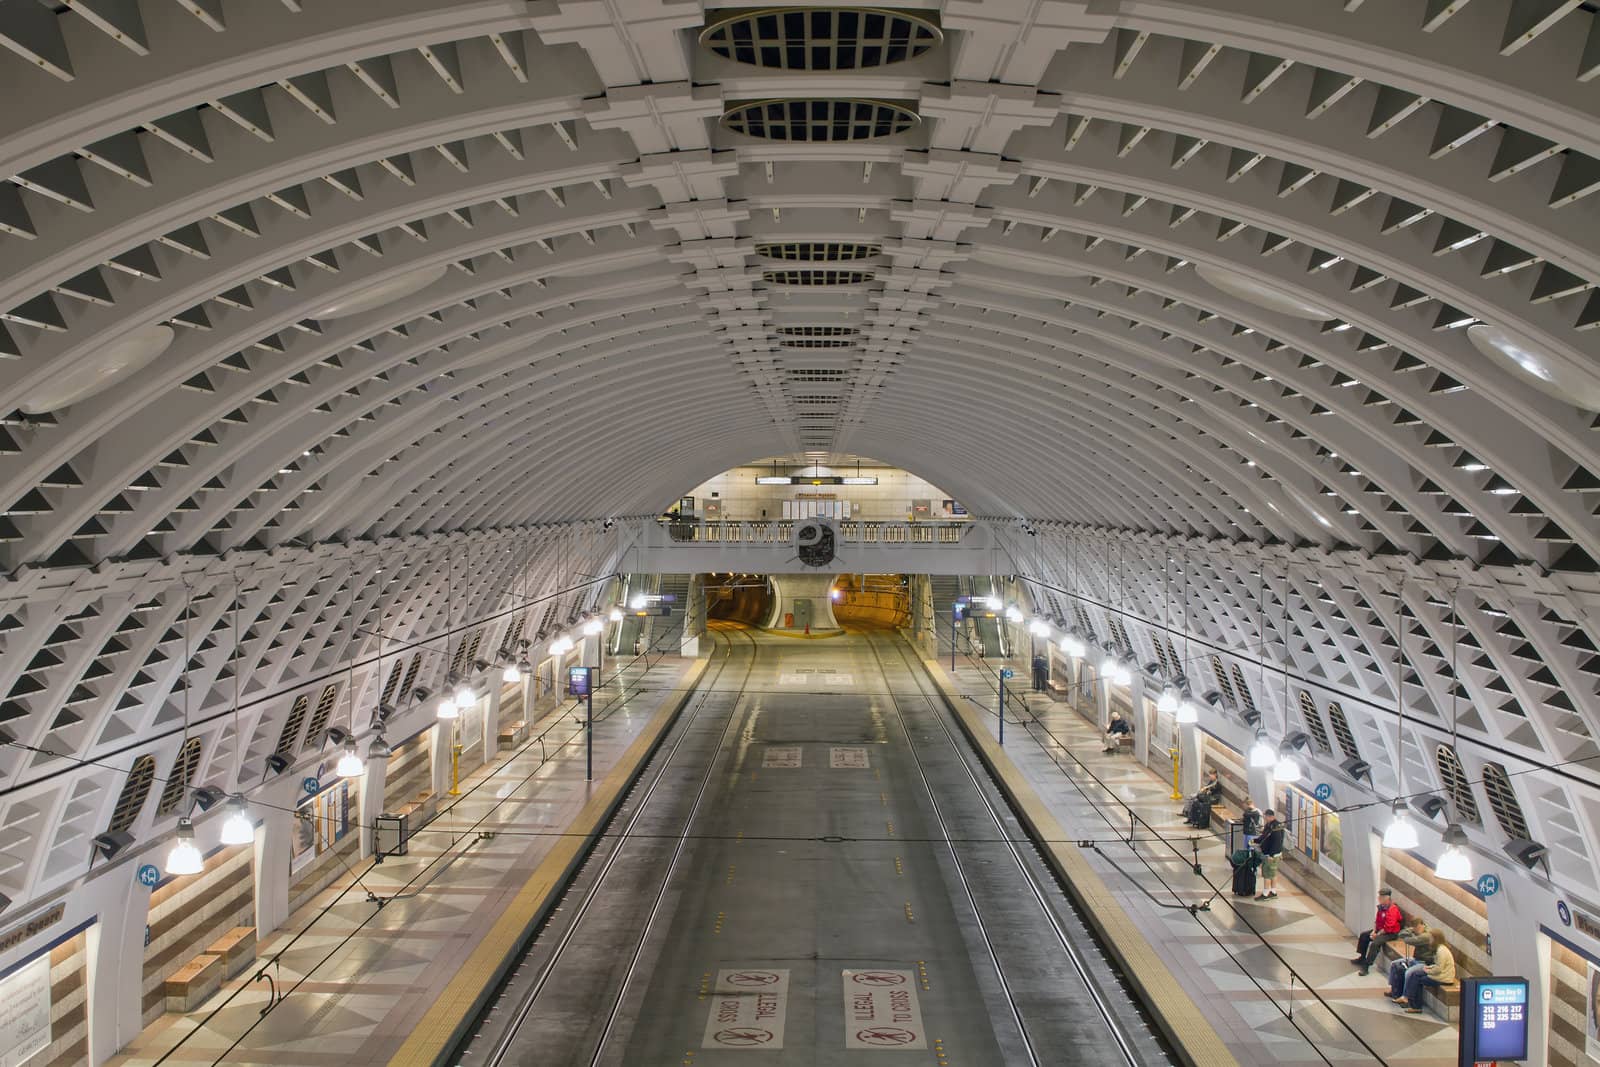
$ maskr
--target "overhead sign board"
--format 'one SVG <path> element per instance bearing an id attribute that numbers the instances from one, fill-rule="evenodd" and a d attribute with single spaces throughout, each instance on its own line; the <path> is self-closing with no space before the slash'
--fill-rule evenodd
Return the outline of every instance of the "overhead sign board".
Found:
<path id="1" fill-rule="evenodd" d="M 592 689 L 592 673 L 594 668 L 586 666 L 574 666 L 568 668 L 567 692 L 570 697 L 587 697 L 591 695 Z"/>

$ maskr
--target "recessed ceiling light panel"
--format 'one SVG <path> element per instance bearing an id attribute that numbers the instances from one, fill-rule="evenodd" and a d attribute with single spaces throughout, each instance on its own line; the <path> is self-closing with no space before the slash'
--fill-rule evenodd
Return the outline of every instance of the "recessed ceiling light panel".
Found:
<path id="1" fill-rule="evenodd" d="M 331 320 L 351 316 L 380 307 L 421 291 L 444 277 L 448 270 L 448 264 L 438 264 L 418 268 L 383 280 L 327 305 L 311 313 L 310 318 L 318 320 Z"/>
<path id="2" fill-rule="evenodd" d="M 1600 411 L 1600 373 L 1586 371 L 1559 363 L 1528 337 L 1504 327 L 1488 324 L 1478 324 L 1467 328 L 1467 337 L 1481 353 L 1549 395 L 1573 405 L 1593 411 Z"/>
<path id="3" fill-rule="evenodd" d="M 152 324 L 129 332 L 52 373 L 50 380 L 24 397 L 17 407 L 31 415 L 51 412 L 88 398 L 125 379 L 166 352 L 175 338 L 173 328 L 162 324 Z"/>
<path id="4" fill-rule="evenodd" d="M 1301 299 L 1274 287 L 1262 284 L 1246 276 L 1225 268 L 1204 264 L 1195 264 L 1196 273 L 1214 287 L 1236 298 L 1287 316 L 1315 321 L 1324 321 L 1337 317 L 1334 313 L 1318 305 Z"/>

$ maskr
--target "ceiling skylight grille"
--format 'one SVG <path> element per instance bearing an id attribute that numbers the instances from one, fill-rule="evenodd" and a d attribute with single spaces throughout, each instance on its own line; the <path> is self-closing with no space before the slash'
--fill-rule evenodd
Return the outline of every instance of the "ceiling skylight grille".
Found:
<path id="1" fill-rule="evenodd" d="M 800 143 L 849 142 L 882 138 L 908 131 L 920 124 L 920 117 L 907 107 L 891 102 L 849 99 L 796 99 L 759 101 L 732 106 L 722 117 L 722 125 L 731 131 L 769 140 Z"/>
<path id="2" fill-rule="evenodd" d="M 881 245 L 855 242 L 808 242 L 761 243 L 756 246 L 757 253 L 767 258 L 792 261 L 833 262 L 862 260 L 880 254 Z"/>
<path id="3" fill-rule="evenodd" d="M 762 272 L 762 280 L 770 284 L 794 286 L 841 286 L 862 284 L 871 280 L 874 275 L 871 271 L 851 270 L 771 270 Z"/>
<path id="4" fill-rule="evenodd" d="M 700 42 L 714 54 L 741 63 L 775 69 L 825 71 L 862 69 L 882 66 L 921 56 L 942 43 L 942 32 L 929 20 L 904 13 L 868 8 L 788 9 L 745 11 L 714 23 L 701 33 Z"/>

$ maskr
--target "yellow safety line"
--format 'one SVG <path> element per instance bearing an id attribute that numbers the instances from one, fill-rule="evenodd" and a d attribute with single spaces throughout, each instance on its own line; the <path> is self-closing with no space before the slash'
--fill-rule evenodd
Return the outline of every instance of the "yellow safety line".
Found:
<path id="1" fill-rule="evenodd" d="M 676 698 L 667 700 L 623 754 L 536 869 L 423 1016 L 390 1062 L 391 1067 L 435 1067 L 442 1062 L 479 1012 L 537 921 L 556 903 L 559 892 L 589 844 L 590 836 L 600 829 L 655 746 L 689 698 L 708 661 L 701 657 L 683 674 Z"/>
<path id="2" fill-rule="evenodd" d="M 1087 921 L 1095 929 L 1133 987 L 1139 991 L 1161 1029 L 1188 1067 L 1238 1067 L 1238 1062 L 1141 929 L 1133 922 L 1099 874 L 1091 867 L 1021 771 L 998 744 L 980 715 L 952 686 L 938 664 L 924 658 L 926 671 L 939 687 L 962 728 L 1044 850 L 1045 855 L 1066 884 Z"/>

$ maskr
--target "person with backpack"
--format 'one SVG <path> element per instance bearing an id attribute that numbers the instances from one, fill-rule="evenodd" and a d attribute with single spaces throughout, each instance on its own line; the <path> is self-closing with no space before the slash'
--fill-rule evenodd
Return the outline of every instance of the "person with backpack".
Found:
<path id="1" fill-rule="evenodd" d="M 1437 987 L 1451 985 L 1457 980 L 1456 967 L 1452 952 L 1445 944 L 1445 936 L 1442 930 L 1432 929 L 1429 933 L 1430 943 L 1434 951 L 1434 963 L 1421 967 L 1413 967 L 1406 972 L 1402 996 L 1391 999 L 1410 1013 L 1415 1014 L 1422 1012 L 1421 1001 L 1424 987 Z"/>
<path id="2" fill-rule="evenodd" d="M 1405 975 L 1411 968 L 1425 966 L 1434 962 L 1434 950 L 1430 936 L 1431 932 L 1422 916 L 1412 916 L 1407 919 L 1400 938 L 1403 943 L 1411 948 L 1412 952 L 1391 962 L 1388 972 L 1389 986 L 1389 997 L 1393 999 L 1403 995 Z"/>
<path id="3" fill-rule="evenodd" d="M 1399 937 L 1403 918 L 1400 908 L 1393 903 L 1390 889 L 1384 888 L 1379 891 L 1377 909 L 1373 929 L 1362 932 L 1357 943 L 1357 955 L 1350 960 L 1359 966 L 1359 974 L 1366 976 L 1381 949 L 1382 945 Z"/>
<path id="4" fill-rule="evenodd" d="M 1184 809 L 1178 813 L 1184 816 L 1190 826 L 1201 829 L 1209 828 L 1210 822 L 1210 809 L 1220 802 L 1223 790 L 1217 771 L 1213 768 L 1207 771 L 1207 777 L 1200 790 L 1190 798 Z"/>
<path id="5" fill-rule="evenodd" d="M 1263 821 L 1263 814 L 1251 798 L 1246 797 L 1241 814 L 1240 821 L 1244 847 L 1248 848 L 1255 837 L 1261 832 Z"/>
<path id="6" fill-rule="evenodd" d="M 1264 822 L 1261 834 L 1256 839 L 1256 849 L 1261 855 L 1262 892 L 1256 895 L 1255 900 L 1277 899 L 1276 880 L 1281 864 L 1285 841 L 1285 828 L 1271 808 L 1264 813 Z"/>
<path id="7" fill-rule="evenodd" d="M 1048 686 L 1049 670 L 1049 662 L 1044 654 L 1035 654 L 1032 659 L 1033 692 L 1045 692 Z"/>

